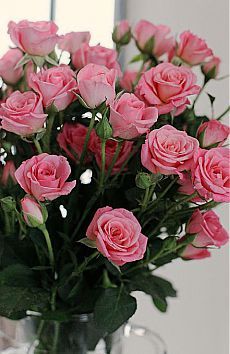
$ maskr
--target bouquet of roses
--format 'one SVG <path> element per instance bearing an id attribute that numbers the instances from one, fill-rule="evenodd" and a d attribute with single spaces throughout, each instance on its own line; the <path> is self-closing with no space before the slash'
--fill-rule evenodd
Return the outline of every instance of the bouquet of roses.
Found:
<path id="1" fill-rule="evenodd" d="M 126 19 L 115 26 L 113 34 L 116 49 L 90 45 L 90 32 L 72 32 L 61 36 L 57 35 L 58 27 L 52 22 L 31 22 L 24 20 L 17 23 L 11 21 L 8 26 L 8 32 L 14 45 L 0 60 L 0 75 L 2 79 L 0 115 L 1 128 L 0 213 L 1 224 L 0 237 L 0 315 L 13 319 L 20 319 L 30 314 L 38 314 L 42 320 L 65 321 L 77 314 L 92 313 L 98 329 L 104 333 L 113 332 L 133 315 L 136 309 L 136 299 L 130 294 L 137 289 L 151 296 L 156 307 L 161 311 L 166 312 L 168 297 L 177 296 L 170 282 L 157 276 L 155 270 L 177 258 L 188 260 L 210 257 L 210 248 L 218 248 L 227 242 L 228 235 L 212 208 L 220 203 L 229 201 L 229 151 L 224 145 L 230 130 L 220 120 L 228 110 L 218 117 L 214 113 L 214 97 L 209 94 L 212 116 L 198 116 L 195 109 L 198 97 L 208 82 L 218 76 L 220 60 L 208 47 L 205 41 L 188 31 L 182 32 L 177 40 L 171 35 L 169 27 L 141 21 L 132 29 Z M 131 40 L 135 41 L 138 53 L 129 63 L 140 63 L 140 68 L 122 72 L 118 61 L 119 53 Z M 200 66 L 203 76 L 203 87 L 197 86 L 193 66 Z M 63 64 L 62 51 L 69 52 L 69 63 Z"/>

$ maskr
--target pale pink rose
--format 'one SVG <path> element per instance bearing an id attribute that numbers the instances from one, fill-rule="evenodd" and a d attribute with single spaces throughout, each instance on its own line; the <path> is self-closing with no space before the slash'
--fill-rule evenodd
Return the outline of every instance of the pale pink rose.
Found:
<path id="1" fill-rule="evenodd" d="M 207 250 L 209 249 L 203 248 L 199 248 L 195 247 L 192 245 L 187 245 L 183 251 L 180 255 L 182 258 L 190 260 L 195 259 L 202 259 L 207 258 L 211 256 L 211 253 Z"/>
<path id="2" fill-rule="evenodd" d="M 178 179 L 178 183 L 180 186 L 178 189 L 178 193 L 180 193 L 184 195 L 191 195 L 196 192 L 192 183 L 191 177 L 190 173 L 186 172 L 182 173 L 179 180 Z M 197 196 L 190 200 L 196 203 L 205 203 L 205 200 L 202 199 L 198 196 Z"/>
<path id="3" fill-rule="evenodd" d="M 126 161 L 130 154 L 133 148 L 133 142 L 129 141 L 124 141 L 122 144 L 121 149 L 118 156 L 115 164 L 112 170 L 111 174 L 115 174 L 119 172 L 124 162 Z M 105 154 L 105 170 L 107 171 L 112 162 L 117 146 L 118 143 L 115 140 L 109 139 L 106 141 Z M 95 134 L 94 134 L 88 146 L 88 148 L 94 155 L 97 163 L 100 168 L 101 166 L 101 139 Z"/>
<path id="4" fill-rule="evenodd" d="M 73 90 L 76 89 L 77 85 L 75 77 L 75 73 L 72 71 L 68 65 L 63 65 L 59 66 L 53 67 L 46 70 L 42 69 L 40 72 L 31 74 L 29 80 L 29 85 L 33 90 L 41 95 L 44 107 L 48 107 L 53 104 L 58 111 L 62 111 L 74 100 L 76 96 L 74 95 Z"/>
<path id="5" fill-rule="evenodd" d="M 8 32 L 13 43 L 24 52 L 31 55 L 38 56 L 43 56 L 47 55 L 53 51 L 56 44 L 58 40 L 58 36 L 57 34 L 58 28 L 54 22 L 50 21 L 42 21 L 32 22 L 25 20 L 23 20 L 17 23 L 10 21 L 8 25 Z"/>
<path id="6" fill-rule="evenodd" d="M 228 202 L 230 199 L 230 188 L 229 167 L 229 163 L 230 153 L 229 149 L 223 147 L 211 148 L 213 149 L 207 150 L 199 149 L 195 164 L 191 170 L 192 174 L 192 180 L 194 187 L 199 194 L 207 200 L 212 199 L 217 202 Z"/>
<path id="7" fill-rule="evenodd" d="M 138 72 L 139 71 L 133 70 L 126 70 L 121 78 L 119 82 L 122 89 L 126 90 L 128 92 L 132 92 L 134 88 L 136 80 L 137 80 Z"/>
<path id="8" fill-rule="evenodd" d="M 146 107 L 144 102 L 139 100 L 134 94 L 125 93 L 110 106 L 110 115 L 109 120 L 111 125 L 113 129 L 113 137 L 119 137 L 125 139 L 131 139 L 139 136 L 147 132 L 153 125 L 157 121 L 158 115 L 158 110 L 154 107 Z"/>
<path id="9" fill-rule="evenodd" d="M 58 135 L 57 140 L 59 145 L 73 161 L 78 162 L 81 156 L 85 139 L 88 129 L 87 127 L 82 124 L 78 123 L 74 124 L 69 123 L 65 123 L 62 130 Z M 88 162 L 92 159 L 88 151 L 86 158 L 85 157 L 85 162 Z M 94 129 L 91 133 L 91 136 L 89 141 L 89 145 L 91 144 L 91 140 L 95 136 L 95 132 Z"/>
<path id="10" fill-rule="evenodd" d="M 166 175 L 178 174 L 180 177 L 182 171 L 188 171 L 194 163 L 194 156 L 197 153 L 199 145 L 197 139 L 187 135 L 186 131 L 180 131 L 170 125 L 166 125 L 162 127 L 154 130 L 149 133 L 144 144 L 142 145 L 141 158 L 142 165 L 155 174 L 160 173 Z"/>
<path id="11" fill-rule="evenodd" d="M 196 85 L 196 75 L 188 68 L 183 66 L 179 67 L 169 63 L 162 63 L 142 74 L 142 75 L 134 93 L 148 105 L 157 107 L 160 114 L 165 114 L 171 112 L 175 115 L 177 115 L 183 112 L 189 103 L 188 96 L 199 93 L 200 87 Z"/>
<path id="12" fill-rule="evenodd" d="M 230 128 L 219 121 L 214 119 L 211 120 L 202 124 L 201 124 L 197 132 L 197 136 L 199 141 L 202 148 L 209 148 L 213 147 L 222 146 L 226 140 L 227 140 L 230 133 Z"/>
<path id="13" fill-rule="evenodd" d="M 189 234 L 197 234 L 192 244 L 193 246 L 197 247 L 201 247 L 214 246 L 219 247 L 227 243 L 229 238 L 228 232 L 224 229 L 220 222 L 219 218 L 214 211 L 210 210 L 202 214 L 198 208 L 192 215 L 187 225 L 186 232 Z"/>
<path id="14" fill-rule="evenodd" d="M 180 34 L 180 40 L 176 47 L 176 55 L 180 58 L 186 63 L 193 66 L 193 65 L 197 65 L 202 63 L 206 61 L 211 55 L 212 57 L 212 51 L 207 45 L 205 41 L 192 33 L 189 31 L 184 31 L 184 32 Z"/>
<path id="15" fill-rule="evenodd" d="M 66 158 L 62 156 L 50 155 L 46 153 L 41 154 L 33 157 L 25 161 L 23 161 L 19 168 L 16 170 L 15 175 L 17 181 L 24 190 L 27 193 L 33 196 L 40 201 L 50 200 L 51 201 L 62 195 L 68 195 L 76 185 L 76 181 L 66 182 L 71 172 L 70 166 Z"/>
<path id="16" fill-rule="evenodd" d="M 13 183 L 16 183 L 15 175 L 14 175 L 16 170 L 14 162 L 12 160 L 8 160 L 4 166 L 3 168 L 3 172 L 1 178 L 1 182 L 5 187 L 8 184 L 9 180 L 13 181 Z"/>
<path id="17" fill-rule="evenodd" d="M 86 31 L 84 32 L 71 32 L 61 36 L 59 36 L 58 46 L 61 50 L 69 52 L 71 54 L 72 54 L 78 50 L 81 47 L 82 43 L 89 43 L 91 36 L 90 32 Z"/>
<path id="18" fill-rule="evenodd" d="M 16 84 L 22 76 L 23 74 L 23 68 L 21 67 L 14 69 L 17 64 L 22 58 L 23 57 L 23 53 L 19 49 L 15 48 L 16 49 L 9 49 L 3 56 L 0 60 L 0 75 L 5 82 L 6 83 L 12 85 Z"/>
<path id="19" fill-rule="evenodd" d="M 44 114 L 42 103 L 42 99 L 32 91 L 27 91 L 22 93 L 19 91 L 15 91 L 6 99 L 5 103 L 1 104 L 0 112 L 1 126 L 4 130 L 23 136 L 28 136 L 33 134 L 37 132 L 42 129 L 46 120 L 47 114 Z"/>
<path id="20" fill-rule="evenodd" d="M 44 216 L 43 213 L 41 205 L 33 198 L 30 196 L 26 196 L 21 200 L 21 204 L 23 216 L 25 221 L 28 226 L 33 227 L 37 227 L 44 224 L 45 220 L 46 221 Z"/>
<path id="21" fill-rule="evenodd" d="M 104 66 L 99 65 L 95 64 L 89 64 L 82 68 L 79 72 L 77 76 L 77 80 L 79 92 L 81 96 L 86 103 L 90 108 L 94 108 L 98 107 L 101 103 L 105 101 L 109 104 L 115 99 L 115 94 L 116 70 L 112 69 L 110 70 Z"/>
<path id="22" fill-rule="evenodd" d="M 96 245 L 99 251 L 110 261 L 119 266 L 121 266 L 129 262 L 133 262 L 143 258 L 146 250 L 148 238 L 141 233 L 141 226 L 133 213 L 125 209 L 121 208 L 114 209 L 108 206 L 103 208 L 98 209 L 93 218 L 86 232 L 86 236 L 91 240 L 96 241 Z"/>
<path id="23" fill-rule="evenodd" d="M 128 20 L 121 20 L 121 21 L 117 23 L 114 29 L 112 36 L 114 42 L 119 44 L 124 45 L 128 44 L 131 38 L 131 28 Z"/>
<path id="24" fill-rule="evenodd" d="M 173 37 L 169 35 L 171 31 L 169 27 L 164 25 L 155 25 L 151 22 L 144 20 L 140 20 L 136 25 L 134 29 L 133 35 L 135 39 L 137 45 L 139 49 L 145 53 L 154 55 L 156 58 L 160 57 L 164 54 L 169 52 L 174 45 L 175 41 Z M 152 44 L 151 42 L 152 39 Z"/>
<path id="25" fill-rule="evenodd" d="M 210 79 L 212 78 L 216 78 L 219 73 L 219 68 L 221 61 L 220 57 L 214 56 L 212 58 L 202 65 L 202 71 L 206 76 L 206 77 Z"/>
<path id="26" fill-rule="evenodd" d="M 79 49 L 72 55 L 72 62 L 73 66 L 77 69 L 80 69 L 84 67 L 88 64 L 93 64 L 102 65 L 108 68 L 109 69 L 116 69 L 118 74 L 120 75 L 121 71 L 120 67 L 117 61 L 117 56 L 118 56 L 117 52 L 113 49 L 108 48 L 98 45 L 94 46 L 90 46 L 86 43 L 83 43 Z"/>

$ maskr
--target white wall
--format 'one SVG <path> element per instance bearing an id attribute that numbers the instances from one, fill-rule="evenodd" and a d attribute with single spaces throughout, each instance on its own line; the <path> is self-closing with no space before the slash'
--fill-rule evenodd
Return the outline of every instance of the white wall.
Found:
<path id="1" fill-rule="evenodd" d="M 178 291 L 178 298 L 170 300 L 169 309 L 166 314 L 162 314 L 153 308 L 151 301 L 147 296 L 140 293 L 137 294 L 139 308 L 133 319 L 134 323 L 144 324 L 161 335 L 168 345 L 168 354 L 228 354 L 228 286 L 229 282 L 228 271 L 228 247 L 224 246 L 221 250 L 214 250 L 210 259 L 186 262 L 176 261 L 159 270 L 157 274 L 164 276 L 173 282 Z M 182 0 L 127 0 L 127 17 L 133 25 L 140 19 L 146 19 L 156 24 L 168 24 L 172 29 L 173 33 L 178 34 L 185 29 L 189 29 L 206 40 L 215 53 L 223 59 L 220 76 L 229 73 L 228 60 L 228 0 L 219 1 L 211 0 L 194 0 L 190 1 Z M 209 84 L 206 91 L 217 97 L 215 104 L 216 114 L 222 113 L 228 104 L 228 80 L 214 81 Z M 151 350 L 143 347 L 143 341 L 132 339 L 127 345 L 127 353 L 138 354 L 152 354 Z M 222 222 L 227 229 L 229 225 L 228 207 L 224 205 L 217 209 Z M 204 94 L 199 101 L 198 108 L 199 113 L 210 113 L 209 101 Z M 134 46 L 130 45 L 126 53 L 126 63 L 135 52 Z"/>

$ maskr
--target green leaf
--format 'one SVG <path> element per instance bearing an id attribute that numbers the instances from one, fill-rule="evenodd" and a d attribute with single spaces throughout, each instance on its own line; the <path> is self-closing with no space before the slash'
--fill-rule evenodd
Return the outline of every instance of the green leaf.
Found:
<path id="1" fill-rule="evenodd" d="M 26 311 L 29 310 L 40 311 L 46 304 L 47 306 L 49 294 L 43 290 L 39 288 L 28 288 L 5 286 L 0 286 L 0 315 L 11 319 L 16 320 L 20 319 L 26 316 Z"/>
<path id="2" fill-rule="evenodd" d="M 88 238 L 84 238 L 80 240 L 77 242 L 81 243 L 86 246 L 92 248 L 97 248 L 96 246 L 96 242 L 92 240 L 91 240 Z"/>
<path id="3" fill-rule="evenodd" d="M 143 61 L 143 54 L 141 53 L 133 57 L 129 63 L 129 64 L 141 61 L 142 59 Z"/>
<path id="4" fill-rule="evenodd" d="M 21 264 L 13 264 L 3 269 L 0 273 L 0 286 L 30 287 L 36 286 L 36 282 L 32 270 L 26 266 Z"/>
<path id="5" fill-rule="evenodd" d="M 97 301 L 95 306 L 94 315 L 95 321 L 97 325 L 100 329 L 104 330 L 110 333 L 114 332 L 117 329 L 131 317 L 135 313 L 137 305 L 136 304 L 136 299 L 128 294 L 124 292 L 124 290 L 120 288 L 109 288 L 104 290 L 104 291 Z"/>
<path id="6" fill-rule="evenodd" d="M 55 60 L 50 57 L 51 56 L 46 55 L 45 57 L 45 61 L 54 66 L 58 66 L 58 64 Z"/>

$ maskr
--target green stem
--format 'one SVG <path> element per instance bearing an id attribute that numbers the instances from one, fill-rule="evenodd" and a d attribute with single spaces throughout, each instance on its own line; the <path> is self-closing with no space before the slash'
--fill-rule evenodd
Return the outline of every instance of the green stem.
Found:
<path id="1" fill-rule="evenodd" d="M 102 139 L 101 144 L 101 167 L 99 183 L 99 188 L 102 190 L 104 184 L 105 172 L 106 155 L 105 154 L 106 144 L 106 140 L 104 139 Z"/>
<path id="2" fill-rule="evenodd" d="M 230 108 L 230 106 L 228 107 L 227 108 L 217 119 L 216 117 L 216 120 L 220 120 L 223 116 L 229 112 Z"/>
<path id="3" fill-rule="evenodd" d="M 121 150 L 122 144 L 124 142 L 120 141 L 119 141 L 116 148 L 113 158 L 110 165 L 109 166 L 107 173 L 107 175 L 105 179 L 105 183 L 108 180 L 111 174 L 113 168 L 116 162 L 118 157 Z"/>
<path id="4" fill-rule="evenodd" d="M 46 132 L 43 138 L 43 144 L 45 152 L 50 152 L 50 144 L 52 129 L 54 121 L 55 115 L 55 113 L 52 113 L 48 119 L 47 121 L 47 125 Z"/>
<path id="5" fill-rule="evenodd" d="M 141 207 L 141 209 L 143 212 L 146 208 L 149 200 L 150 187 L 149 187 L 147 188 L 146 188 L 143 200 Z"/>
<path id="6" fill-rule="evenodd" d="M 43 152 L 40 144 L 38 140 L 36 139 L 33 140 L 33 141 L 38 153 L 38 154 L 42 154 Z"/>
<path id="7" fill-rule="evenodd" d="M 8 212 L 4 210 L 4 214 L 5 226 L 5 233 L 6 235 L 10 234 L 11 229 L 10 222 L 10 217 Z"/>
<path id="8" fill-rule="evenodd" d="M 56 321 L 54 323 L 54 334 L 52 346 L 51 351 L 52 354 L 56 354 L 57 352 L 57 348 L 59 339 L 60 327 L 60 323 Z"/>
<path id="9" fill-rule="evenodd" d="M 54 271 L 54 255 L 52 245 L 49 234 L 48 230 L 47 230 L 45 225 L 43 225 L 40 229 L 43 233 L 43 234 L 45 237 L 46 242 L 49 256 L 50 265 L 53 271 Z"/>
<path id="10" fill-rule="evenodd" d="M 205 87 L 207 83 L 208 82 L 204 80 L 204 82 L 199 93 L 197 95 L 192 105 L 192 109 L 194 109 L 195 105 L 197 102 L 197 101 L 199 98 Z"/>

